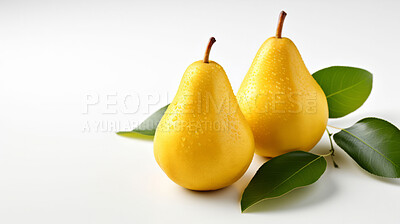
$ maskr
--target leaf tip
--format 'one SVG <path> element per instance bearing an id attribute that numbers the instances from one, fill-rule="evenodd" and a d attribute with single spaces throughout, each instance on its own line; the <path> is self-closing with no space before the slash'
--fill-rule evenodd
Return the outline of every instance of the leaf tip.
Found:
<path id="1" fill-rule="evenodd" d="M 243 194 L 244 194 L 243 192 L 242 197 L 240 203 L 241 209 L 241 213 L 245 213 L 245 212 L 249 206 L 244 203 L 243 198 Z"/>
<path id="2" fill-rule="evenodd" d="M 248 207 L 243 207 L 245 206 L 241 205 L 241 212 L 242 214 L 246 212 L 244 211 L 246 211 Z"/>
<path id="3" fill-rule="evenodd" d="M 117 132 L 116 134 L 120 136 L 128 138 L 132 138 L 144 140 L 152 140 L 154 139 L 154 135 L 148 135 L 136 132 L 134 130 L 132 131 L 127 131 Z"/>

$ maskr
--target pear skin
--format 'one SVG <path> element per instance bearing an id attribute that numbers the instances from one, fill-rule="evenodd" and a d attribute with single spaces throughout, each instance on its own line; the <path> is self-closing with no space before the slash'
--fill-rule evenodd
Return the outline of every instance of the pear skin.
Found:
<path id="1" fill-rule="evenodd" d="M 231 185 L 243 175 L 251 163 L 254 153 L 254 140 L 251 129 L 240 110 L 229 81 L 225 72 L 221 66 L 215 62 L 207 60 L 214 39 L 212 38 L 206 52 L 205 60 L 195 62 L 186 69 L 175 97 L 157 127 L 154 139 L 154 153 L 156 161 L 169 178 L 179 185 L 188 189 L 202 191 L 219 189 Z"/>
<path id="2" fill-rule="evenodd" d="M 325 94 L 321 88 L 308 71 L 296 46 L 290 39 L 281 37 L 283 22 L 286 13 L 282 12 L 277 31 L 277 35 L 266 40 L 257 53 L 248 72 L 245 77 L 239 89 L 237 96 L 240 108 L 250 125 L 254 135 L 256 148 L 255 152 L 259 155 L 266 157 L 274 157 L 289 152 L 299 150 L 308 151 L 316 145 L 325 131 L 328 119 L 328 106 Z"/>

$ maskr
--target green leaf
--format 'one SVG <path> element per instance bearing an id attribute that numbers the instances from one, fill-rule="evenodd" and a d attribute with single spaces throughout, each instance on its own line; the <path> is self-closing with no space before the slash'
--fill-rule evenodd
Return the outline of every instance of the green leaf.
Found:
<path id="1" fill-rule="evenodd" d="M 268 161 L 261 166 L 246 188 L 242 196 L 241 205 L 242 212 L 251 206 L 263 200 L 278 197 L 296 188 L 312 184 L 317 181 L 324 172 L 326 168 L 326 160 L 321 156 L 302 151 L 294 151 L 276 157 Z"/>
<path id="2" fill-rule="evenodd" d="M 366 118 L 359 121 L 350 128 L 344 129 L 334 135 L 334 139 L 337 144 L 359 164 L 362 168 L 371 173 L 379 176 L 396 178 L 400 178 L 400 132 L 398 128 L 392 124 L 384 120 L 376 118 Z"/>
<path id="3" fill-rule="evenodd" d="M 333 66 L 318 71 L 313 74 L 314 79 L 316 80 L 323 90 L 327 98 L 329 110 L 329 118 L 337 118 L 342 117 L 358 109 L 367 99 L 372 89 L 372 74 L 365 70 L 359 68 L 339 66 Z"/>
<path id="4" fill-rule="evenodd" d="M 136 138 L 143 138 L 147 139 L 146 136 L 154 136 L 157 127 L 162 117 L 167 109 L 169 105 L 169 104 L 161 108 L 145 120 L 137 127 L 131 131 L 129 132 L 118 132 L 117 134 L 122 136 Z M 145 136 L 140 136 L 143 135 Z"/>

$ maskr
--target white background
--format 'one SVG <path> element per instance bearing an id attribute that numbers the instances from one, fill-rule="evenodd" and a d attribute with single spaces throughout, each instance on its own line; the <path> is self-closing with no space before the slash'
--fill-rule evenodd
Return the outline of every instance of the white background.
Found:
<path id="1" fill-rule="evenodd" d="M 185 190 L 169 180 L 153 159 L 152 142 L 118 137 L 114 131 L 130 129 L 129 124 L 141 121 L 154 111 L 172 100 L 182 75 L 188 65 L 202 58 L 209 36 L 216 36 L 217 42 L 212 49 L 211 58 L 223 66 L 236 92 L 258 49 L 266 38 L 274 35 L 279 12 L 283 9 L 288 13 L 282 35 L 290 37 L 298 47 L 311 73 L 330 65 L 346 65 L 365 68 L 374 74 L 374 86 L 368 101 L 357 111 L 342 119 L 328 121 L 334 126 L 347 127 L 367 116 L 381 117 L 400 127 L 399 81 L 400 23 L 400 3 L 395 1 L 333 1 L 326 3 L 319 1 L 191 1 L 1 1 L 0 6 L 0 223 L 155 223 L 344 223 L 400 223 L 400 181 L 372 176 L 359 168 L 342 150 L 337 148 L 336 160 L 341 169 L 333 169 L 330 159 L 327 171 L 318 182 L 308 187 L 296 190 L 279 199 L 268 200 L 253 207 L 241 215 L 239 203 L 241 193 L 257 169 L 265 160 L 257 155 L 245 176 L 230 187 L 218 191 L 202 193 Z M 123 97 L 137 94 L 140 98 L 141 108 L 134 114 L 126 114 Z M 313 153 L 328 153 L 329 146 L 325 135 Z M 99 97 L 98 104 L 90 106 L 86 114 L 87 97 Z M 107 108 L 107 103 L 118 103 Z M 107 95 L 117 95 L 106 100 Z M 147 95 L 162 96 L 152 98 Z"/>

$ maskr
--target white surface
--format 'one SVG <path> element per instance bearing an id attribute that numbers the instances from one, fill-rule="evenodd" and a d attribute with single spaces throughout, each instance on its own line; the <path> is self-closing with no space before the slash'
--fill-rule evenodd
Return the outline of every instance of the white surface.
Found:
<path id="1" fill-rule="evenodd" d="M 147 106 L 152 113 L 167 102 L 166 95 L 172 99 L 184 71 L 191 62 L 201 59 L 209 36 L 215 36 L 217 40 L 210 58 L 220 63 L 225 69 L 236 92 L 256 52 L 264 40 L 274 35 L 279 11 L 283 8 L 288 14 L 282 34 L 289 37 L 296 43 L 310 72 L 332 65 L 348 65 L 364 68 L 374 73 L 374 86 L 370 98 L 358 111 L 343 119 L 329 121 L 333 125 L 346 127 L 367 116 L 377 116 L 388 120 L 400 127 L 399 102 L 400 3 L 393 1 L 356 1 L 334 1 L 328 4 L 321 1 L 296 2 L 280 1 L 271 2 L 263 1 L 198 1 L 190 3 L 186 1 L 25 1 L 0 1 L 0 4 L 0 207 L 0 223 L 155 223 L 331 223 L 400 223 L 400 180 L 375 177 L 364 172 L 341 150 L 337 149 L 337 159 L 340 169 L 334 169 L 330 161 L 327 171 L 316 184 L 294 191 L 282 198 L 266 201 L 254 207 L 244 214 L 240 214 L 239 199 L 242 191 L 264 159 L 257 156 L 245 176 L 233 185 L 220 191 L 201 193 L 186 190 L 171 182 L 157 165 L 153 157 L 151 142 L 123 138 L 114 134 L 115 130 L 130 129 L 129 122 L 136 123 L 148 116 Z M 123 98 L 135 94 L 141 97 L 141 108 L 134 114 L 125 114 Z M 89 112 L 85 114 L 86 96 L 100 96 L 99 103 L 89 107 Z M 313 153 L 327 153 L 328 141 L 325 136 Z M 108 94 L 118 94 L 107 102 L 117 101 L 117 105 L 106 108 Z M 146 97 L 161 94 L 160 99 Z M 130 109 L 136 104 L 131 99 Z M 98 121 L 102 125 L 96 130 Z"/>

